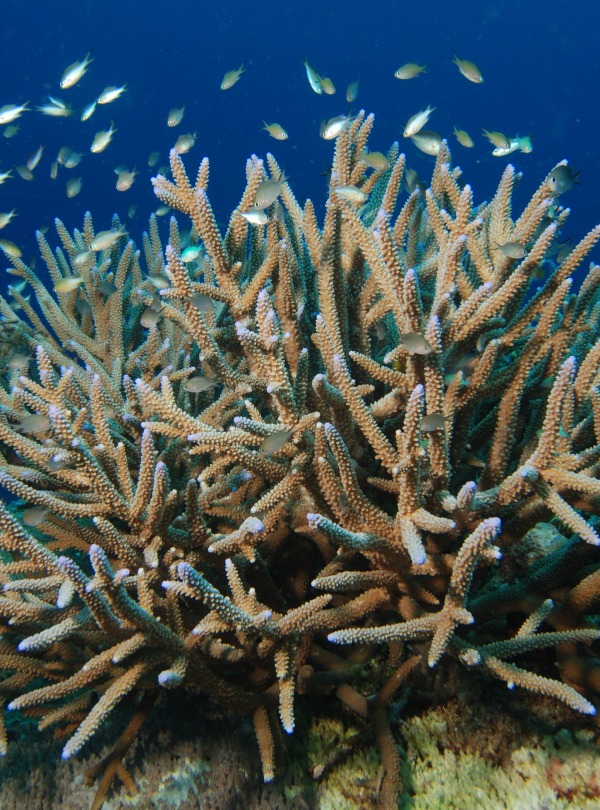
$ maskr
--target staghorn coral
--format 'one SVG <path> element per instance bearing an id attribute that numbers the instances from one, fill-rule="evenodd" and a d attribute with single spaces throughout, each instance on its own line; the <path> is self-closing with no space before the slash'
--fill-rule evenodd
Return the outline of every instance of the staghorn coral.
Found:
<path id="1" fill-rule="evenodd" d="M 171 155 L 172 178 L 154 178 L 156 196 L 192 221 L 192 239 L 205 251 L 194 265 L 186 261 L 176 219 L 163 246 L 154 218 L 143 240 L 144 260 L 131 241 L 91 252 L 95 229 L 90 215 L 72 236 L 57 219 L 61 247 L 53 251 L 41 233 L 37 241 L 54 285 L 76 271 L 86 279 L 81 288 L 54 296 L 19 258 L 10 270 L 34 288 L 36 308 L 14 291 L 24 315 L 0 298 L 0 314 L 36 353 L 28 368 L 10 368 L 0 395 L 0 483 L 16 500 L 1 507 L 0 694 L 8 706 L 70 733 L 62 758 L 77 754 L 116 707 L 127 702 L 134 713 L 112 753 L 89 772 L 98 780 L 97 809 L 114 777 L 136 789 L 121 760 L 156 701 L 173 689 L 201 690 L 217 703 L 252 717 L 266 782 L 275 776 L 280 728 L 294 731 L 296 694 L 333 694 L 364 723 L 355 747 L 374 736 L 383 760 L 380 804 L 392 808 L 401 787 L 399 756 L 389 722 L 389 708 L 401 688 L 448 663 L 553 698 L 584 714 L 593 714 L 600 668 L 589 648 L 599 636 L 597 613 L 600 419 L 597 267 L 593 265 L 577 294 L 570 278 L 600 236 L 600 226 L 589 233 L 558 266 L 547 258 L 568 215 L 545 180 L 516 221 L 511 215 L 511 195 L 517 175 L 507 166 L 492 202 L 477 205 L 443 145 L 427 192 L 417 189 L 400 205 L 405 159 L 393 145 L 389 169 L 371 172 L 360 159 L 374 119 L 361 112 L 336 141 L 330 192 L 322 227 L 309 200 L 301 209 L 286 181 L 281 192 L 282 207 L 265 225 L 251 226 L 239 213 L 250 209 L 260 183 L 282 173 L 274 158 L 248 160 L 246 188 L 223 236 L 207 201 L 208 159 L 192 184 L 177 153 Z M 527 556 L 524 537 L 551 518 L 565 533 L 550 553 Z M 524 259 L 512 259 L 494 247 L 511 240 L 527 247 Z M 359 187 L 369 199 L 358 209 L 347 186 Z"/>

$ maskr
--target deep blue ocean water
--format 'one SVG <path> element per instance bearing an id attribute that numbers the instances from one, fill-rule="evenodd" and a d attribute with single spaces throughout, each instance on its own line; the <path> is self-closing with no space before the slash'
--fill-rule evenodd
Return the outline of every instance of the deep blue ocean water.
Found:
<path id="1" fill-rule="evenodd" d="M 563 236 L 580 237 L 600 220 L 599 113 L 597 83 L 600 67 L 597 42 L 600 5 L 587 0 L 561 4 L 540 0 L 439 0 L 377 3 L 306 0 L 301 2 L 195 0 L 175 2 L 131 0 L 29 2 L 3 0 L 0 33 L 0 105 L 29 101 L 31 107 L 45 102 L 49 93 L 73 105 L 77 114 L 64 120 L 29 111 L 20 118 L 20 133 L 11 140 L 0 136 L 0 172 L 22 163 L 42 143 L 46 149 L 30 183 L 16 177 L 0 186 L 0 212 L 17 208 L 18 216 L 0 234 L 22 246 L 26 261 L 35 253 L 34 231 L 60 217 L 69 228 L 80 227 L 85 209 L 93 212 L 97 230 L 109 227 L 112 212 L 118 212 L 139 245 L 150 214 L 158 205 L 150 183 L 149 152 L 159 149 L 163 166 L 170 148 L 180 133 L 197 132 L 196 146 L 183 158 L 193 176 L 203 155 L 211 159 L 209 195 L 218 219 L 225 223 L 243 191 L 245 158 L 271 150 L 289 175 L 300 203 L 309 197 L 322 207 L 333 144 L 319 138 L 319 121 L 350 110 L 344 98 L 346 85 L 359 76 L 359 94 L 352 108 L 376 113 L 371 149 L 386 151 L 412 114 L 430 104 L 437 107 L 428 125 L 449 138 L 455 164 L 460 165 L 478 200 L 489 199 L 508 160 L 525 174 L 517 192 L 517 212 L 553 165 L 565 157 L 580 174 L 581 184 L 561 198 L 574 212 Z M 496 159 L 480 128 L 532 135 L 533 152 Z M 98 108 L 90 120 L 82 123 L 78 114 L 105 86 L 127 84 L 127 92 L 115 102 Z M 94 62 L 77 86 L 62 92 L 58 83 L 66 66 L 84 57 L 93 48 Z M 77 170 L 60 170 L 57 180 L 50 180 L 50 165 L 62 145 L 86 153 Z M 334 80 L 337 94 L 317 96 L 309 87 L 302 62 L 306 56 L 318 71 Z M 486 80 L 480 86 L 466 81 L 449 60 L 453 52 L 478 64 Z M 434 159 L 419 152 L 411 142 L 402 142 L 411 165 L 428 181 Z M 98 156 L 88 152 L 94 135 L 113 121 L 118 130 L 110 146 Z M 393 72 L 407 61 L 429 63 L 427 73 L 412 81 L 395 80 Z M 123 164 L 140 172 L 133 187 L 123 194 L 116 190 L 114 169 Z M 223 74 L 246 60 L 251 64 L 236 86 L 223 93 L 219 87 Z M 290 134 L 287 142 L 274 141 L 261 128 L 264 120 L 280 122 Z M 452 135 L 453 125 L 468 130 L 477 141 L 474 150 L 462 149 Z M 165 125 L 169 108 L 186 104 L 185 120 L 175 129 Z M 65 182 L 79 172 L 83 187 L 76 198 L 66 198 Z M 135 216 L 127 217 L 131 205 L 137 206 Z"/>

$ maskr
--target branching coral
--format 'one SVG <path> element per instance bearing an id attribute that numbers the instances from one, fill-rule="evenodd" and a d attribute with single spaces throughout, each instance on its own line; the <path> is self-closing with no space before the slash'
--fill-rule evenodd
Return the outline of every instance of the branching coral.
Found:
<path id="1" fill-rule="evenodd" d="M 43 235 L 37 238 L 53 284 L 76 273 L 86 278 L 81 288 L 54 295 L 19 258 L 10 270 L 33 287 L 37 305 L 14 293 L 24 312 L 0 298 L 0 313 L 36 355 L 22 368 L 10 368 L 0 396 L 1 483 L 14 499 L 0 509 L 1 692 L 11 708 L 73 730 L 62 756 L 76 755 L 120 702 L 144 696 L 113 755 L 93 771 L 101 780 L 95 807 L 99 807 L 113 774 L 130 781 L 120 759 L 157 697 L 177 688 L 201 690 L 223 706 L 252 715 L 266 781 L 276 775 L 276 725 L 293 732 L 296 693 L 332 693 L 364 719 L 384 757 L 381 804 L 392 807 L 400 787 L 399 762 L 386 711 L 400 687 L 451 658 L 467 669 L 556 699 L 589 714 L 599 666 L 589 647 L 600 635 L 594 613 L 600 564 L 598 526 L 600 436 L 598 267 L 593 266 L 576 294 L 570 277 L 600 236 L 596 227 L 557 266 L 547 258 L 568 215 L 545 180 L 516 221 L 510 214 L 515 172 L 509 165 L 491 202 L 477 206 L 443 145 L 427 192 L 417 189 L 400 204 L 405 161 L 393 145 L 388 168 L 372 172 L 361 159 L 374 119 L 362 113 L 338 136 L 324 222 L 320 227 L 311 201 L 300 207 L 287 183 L 266 225 L 250 225 L 245 217 L 262 182 L 282 175 L 274 158 L 248 160 L 246 189 L 224 235 L 219 232 L 207 195 L 209 164 L 204 160 L 193 184 L 176 152 L 171 155 L 172 178 L 154 178 L 157 197 L 192 220 L 192 241 L 203 249 L 195 262 L 188 262 L 174 218 L 164 247 L 154 218 L 144 239 L 144 261 L 131 241 L 93 252 L 94 225 L 90 216 L 72 236 L 57 219 L 61 247 L 53 251 Z M 522 542 L 529 531 L 550 518 L 565 531 L 561 546 L 540 559 L 528 559 Z M 357 676 L 357 660 L 375 655 L 373 682 Z M 496 247 L 518 241 L 526 256 L 515 260 Z M 359 209 L 348 186 L 369 195 Z M 522 619 L 516 634 L 507 616 L 516 611 Z"/>

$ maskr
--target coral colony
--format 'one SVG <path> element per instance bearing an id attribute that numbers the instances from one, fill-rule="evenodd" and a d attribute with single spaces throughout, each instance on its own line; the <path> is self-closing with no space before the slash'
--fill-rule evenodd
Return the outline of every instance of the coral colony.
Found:
<path id="1" fill-rule="evenodd" d="M 121 761 L 157 699 L 170 700 L 178 689 L 203 693 L 220 706 L 252 718 L 266 782 L 274 778 L 281 730 L 295 732 L 295 707 L 327 694 L 350 709 L 381 752 L 380 806 L 394 807 L 403 786 L 389 712 L 408 687 L 452 665 L 468 677 L 544 696 L 591 715 L 600 664 L 592 649 L 598 630 L 600 453 L 600 267 L 592 265 L 577 292 L 571 278 L 600 236 L 599 226 L 557 259 L 559 236 L 569 213 L 560 203 L 560 184 L 551 172 L 515 220 L 510 207 L 516 172 L 508 165 L 491 202 L 477 205 L 442 143 L 428 190 L 419 185 L 406 195 L 406 163 L 396 143 L 376 170 L 364 158 L 374 118 L 361 113 L 338 134 L 324 221 L 320 225 L 310 199 L 301 208 L 274 157 L 247 161 L 245 191 L 224 235 L 219 232 L 207 196 L 209 161 L 203 160 L 193 183 L 177 153 L 171 152 L 171 176 L 152 180 L 159 200 L 192 221 L 190 244 L 171 218 L 168 244 L 162 244 L 154 217 L 139 252 L 115 218 L 109 231 L 98 233 L 90 215 L 73 235 L 57 220 L 58 248 L 37 234 L 51 287 L 15 256 L 10 271 L 33 291 L 34 303 L 15 285 L 10 302 L 0 298 L 6 373 L 0 396 L 0 484 L 12 495 L 0 509 L 2 697 L 7 708 L 37 719 L 40 728 L 69 728 L 63 759 L 78 754 L 117 707 L 129 708 L 129 725 L 117 729 L 114 749 L 91 773 L 100 780 L 94 806 L 100 807 L 114 777 L 133 783 Z M 551 527 L 552 542 L 525 549 L 527 537 Z"/>

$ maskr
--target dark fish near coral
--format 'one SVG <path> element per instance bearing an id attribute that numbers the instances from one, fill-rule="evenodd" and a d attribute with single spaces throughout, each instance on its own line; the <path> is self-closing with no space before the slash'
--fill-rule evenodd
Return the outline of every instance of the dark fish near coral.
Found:
<path id="1" fill-rule="evenodd" d="M 211 298 L 205 294 L 199 293 L 194 293 L 189 299 L 191 303 L 195 306 L 202 312 L 209 313 L 214 310 L 214 304 Z"/>
<path id="2" fill-rule="evenodd" d="M 445 422 L 450 419 L 450 417 L 446 417 L 441 413 L 433 413 L 425 416 L 421 419 L 420 426 L 422 432 L 433 432 L 439 430 L 443 430 L 445 427 Z"/>
<path id="3" fill-rule="evenodd" d="M 24 510 L 22 517 L 24 525 L 31 527 L 35 527 L 41 524 L 45 519 L 48 513 L 48 509 L 41 506 L 35 506 Z"/>
<path id="4" fill-rule="evenodd" d="M 263 210 L 270 206 L 277 199 L 281 192 L 284 184 L 289 178 L 282 171 L 277 179 L 273 178 L 263 181 L 258 187 L 254 199 L 254 209 Z"/>
<path id="5" fill-rule="evenodd" d="M 35 414 L 24 417 L 14 429 L 26 433 L 41 433 L 47 431 L 50 427 L 50 420 L 45 416 L 41 414 Z"/>
<path id="6" fill-rule="evenodd" d="M 114 283 L 110 281 L 104 281 L 98 286 L 98 290 L 104 295 L 108 297 L 112 295 L 118 291 L 118 287 Z"/>
<path id="7" fill-rule="evenodd" d="M 562 194 L 572 189 L 574 185 L 579 184 L 578 177 L 582 171 L 574 172 L 567 163 L 561 163 L 553 170 L 548 179 L 548 184 L 552 192 L 556 194 Z"/>
<path id="8" fill-rule="evenodd" d="M 272 454 L 276 452 L 284 446 L 291 436 L 294 431 L 290 429 L 278 431 L 276 433 L 272 434 L 264 439 L 259 448 L 259 453 L 266 455 Z"/>
<path id="9" fill-rule="evenodd" d="M 183 385 L 183 389 L 191 393 L 199 393 L 212 390 L 219 384 L 218 380 L 213 379 L 208 377 L 199 375 L 188 379 Z"/>
<path id="10" fill-rule="evenodd" d="M 399 345 L 407 351 L 414 354 L 427 355 L 433 352 L 433 348 L 427 340 L 421 335 L 417 333 L 403 333 L 399 339 Z"/>
<path id="11" fill-rule="evenodd" d="M 506 257 L 514 259 L 523 259 L 526 255 L 526 249 L 518 242 L 509 242 L 502 244 L 495 242 L 496 247 L 491 250 L 498 250 Z"/>
<path id="12" fill-rule="evenodd" d="M 141 325 L 145 328 L 149 328 L 152 326 L 156 326 L 159 321 L 161 317 L 161 312 L 149 307 L 143 311 L 140 320 Z"/>
<path id="13" fill-rule="evenodd" d="M 411 139 L 417 148 L 426 154 L 433 156 L 437 156 L 439 153 L 443 139 L 441 134 L 440 134 L 435 131 L 422 129 L 412 136 Z"/>

